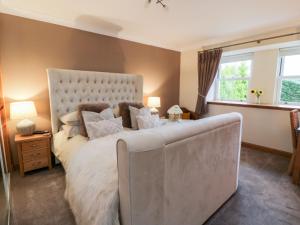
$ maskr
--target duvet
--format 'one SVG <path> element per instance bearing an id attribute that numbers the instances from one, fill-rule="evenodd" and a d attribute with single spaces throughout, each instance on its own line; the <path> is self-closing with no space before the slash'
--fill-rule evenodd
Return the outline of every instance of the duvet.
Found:
<path id="1" fill-rule="evenodd" d="M 90 141 L 82 145 L 79 149 L 69 160 L 66 170 L 66 186 L 65 197 L 69 203 L 76 220 L 77 225 L 119 225 L 118 212 L 119 203 L 118 188 L 117 162 L 116 147 L 116 143 L 119 138 L 131 132 L 129 131 L 123 131 L 123 132 Z"/>

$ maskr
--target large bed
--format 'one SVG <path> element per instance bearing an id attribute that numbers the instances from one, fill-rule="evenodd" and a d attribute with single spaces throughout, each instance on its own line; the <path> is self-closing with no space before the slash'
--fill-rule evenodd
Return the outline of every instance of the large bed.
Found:
<path id="1" fill-rule="evenodd" d="M 95 139 L 90 141 L 85 137 L 78 135 L 69 139 L 60 128 L 61 123 L 59 118 L 63 115 L 77 109 L 79 104 L 105 102 L 109 103 L 117 115 L 118 109 L 118 103 L 126 101 L 137 102 L 143 102 L 143 80 L 141 75 L 123 74 L 54 69 L 48 69 L 49 90 L 53 139 L 53 151 L 56 157 L 61 161 L 66 173 L 66 188 L 65 197 L 69 203 L 78 225 L 183 225 L 198 225 L 204 222 L 236 191 L 238 184 L 238 171 L 240 148 L 241 116 L 235 113 L 184 123 L 170 123 L 161 127 L 136 131 L 125 129 L 118 133 Z"/>

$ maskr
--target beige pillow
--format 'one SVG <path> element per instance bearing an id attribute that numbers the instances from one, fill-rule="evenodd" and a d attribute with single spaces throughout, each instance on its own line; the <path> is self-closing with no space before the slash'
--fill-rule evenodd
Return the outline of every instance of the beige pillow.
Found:
<path id="1" fill-rule="evenodd" d="M 138 128 L 141 129 L 147 129 L 156 127 L 161 126 L 161 123 L 158 115 L 144 115 L 142 116 L 138 116 L 136 117 L 138 125 Z"/>
<path id="2" fill-rule="evenodd" d="M 71 138 L 77 135 L 80 135 L 80 126 L 73 126 L 65 124 L 65 125 L 62 126 L 63 131 L 64 131 L 68 138 Z"/>
<path id="3" fill-rule="evenodd" d="M 118 104 L 119 108 L 119 114 L 122 118 L 123 126 L 129 128 L 131 128 L 131 122 L 129 106 L 132 106 L 136 108 L 142 108 L 144 107 L 142 103 L 128 102 L 122 102 Z"/>
<path id="4" fill-rule="evenodd" d="M 99 113 L 95 112 L 87 111 L 81 111 L 82 115 L 84 122 L 84 123 L 91 122 L 98 122 L 100 120 L 105 120 L 114 118 L 113 110 L 110 108 L 106 108 L 108 109 L 105 109 Z"/>
<path id="5" fill-rule="evenodd" d="M 92 140 L 98 138 L 103 137 L 108 135 L 117 133 L 123 130 L 122 122 L 122 118 L 120 117 L 116 118 L 114 118 L 107 120 L 101 120 L 97 122 L 87 122 L 86 125 L 87 133 L 90 140 Z"/>
<path id="6" fill-rule="evenodd" d="M 99 103 L 95 104 L 82 104 L 78 106 L 79 116 L 81 127 L 81 135 L 87 137 L 87 134 L 84 122 L 83 117 L 81 112 L 84 111 L 89 111 L 99 113 L 105 109 L 109 108 L 109 104 L 107 103 Z"/>
<path id="7" fill-rule="evenodd" d="M 79 116 L 78 111 L 73 111 L 75 112 L 71 112 L 64 115 L 60 117 L 60 121 L 64 124 L 70 125 L 72 126 L 76 126 L 80 125 L 80 120 Z"/>
<path id="8" fill-rule="evenodd" d="M 140 128 L 138 127 L 137 116 L 151 116 L 151 112 L 149 108 L 142 107 L 144 108 L 139 109 L 135 107 L 129 106 L 130 113 L 131 125 L 132 129 L 138 130 L 136 129 Z"/>

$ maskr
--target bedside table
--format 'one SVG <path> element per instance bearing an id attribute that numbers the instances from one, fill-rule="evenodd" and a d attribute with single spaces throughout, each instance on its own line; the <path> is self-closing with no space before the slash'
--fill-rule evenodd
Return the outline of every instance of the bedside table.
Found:
<path id="1" fill-rule="evenodd" d="M 51 156 L 51 134 L 38 134 L 27 136 L 22 136 L 18 134 L 15 137 L 15 142 L 17 146 L 20 172 L 20 176 L 24 176 L 24 173 L 33 170 L 45 167 L 52 169 Z"/>

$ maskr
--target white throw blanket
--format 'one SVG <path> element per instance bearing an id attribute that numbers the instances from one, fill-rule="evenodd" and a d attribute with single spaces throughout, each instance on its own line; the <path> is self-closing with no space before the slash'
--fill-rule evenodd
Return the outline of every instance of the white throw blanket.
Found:
<path id="1" fill-rule="evenodd" d="M 117 164 L 116 143 L 121 135 L 126 135 L 131 132 L 125 131 L 118 134 L 108 136 L 90 141 L 83 145 L 71 158 L 66 169 L 66 188 L 65 197 L 69 202 L 77 223 L 77 225 L 119 225 L 118 210 L 119 205 L 118 186 Z"/>

